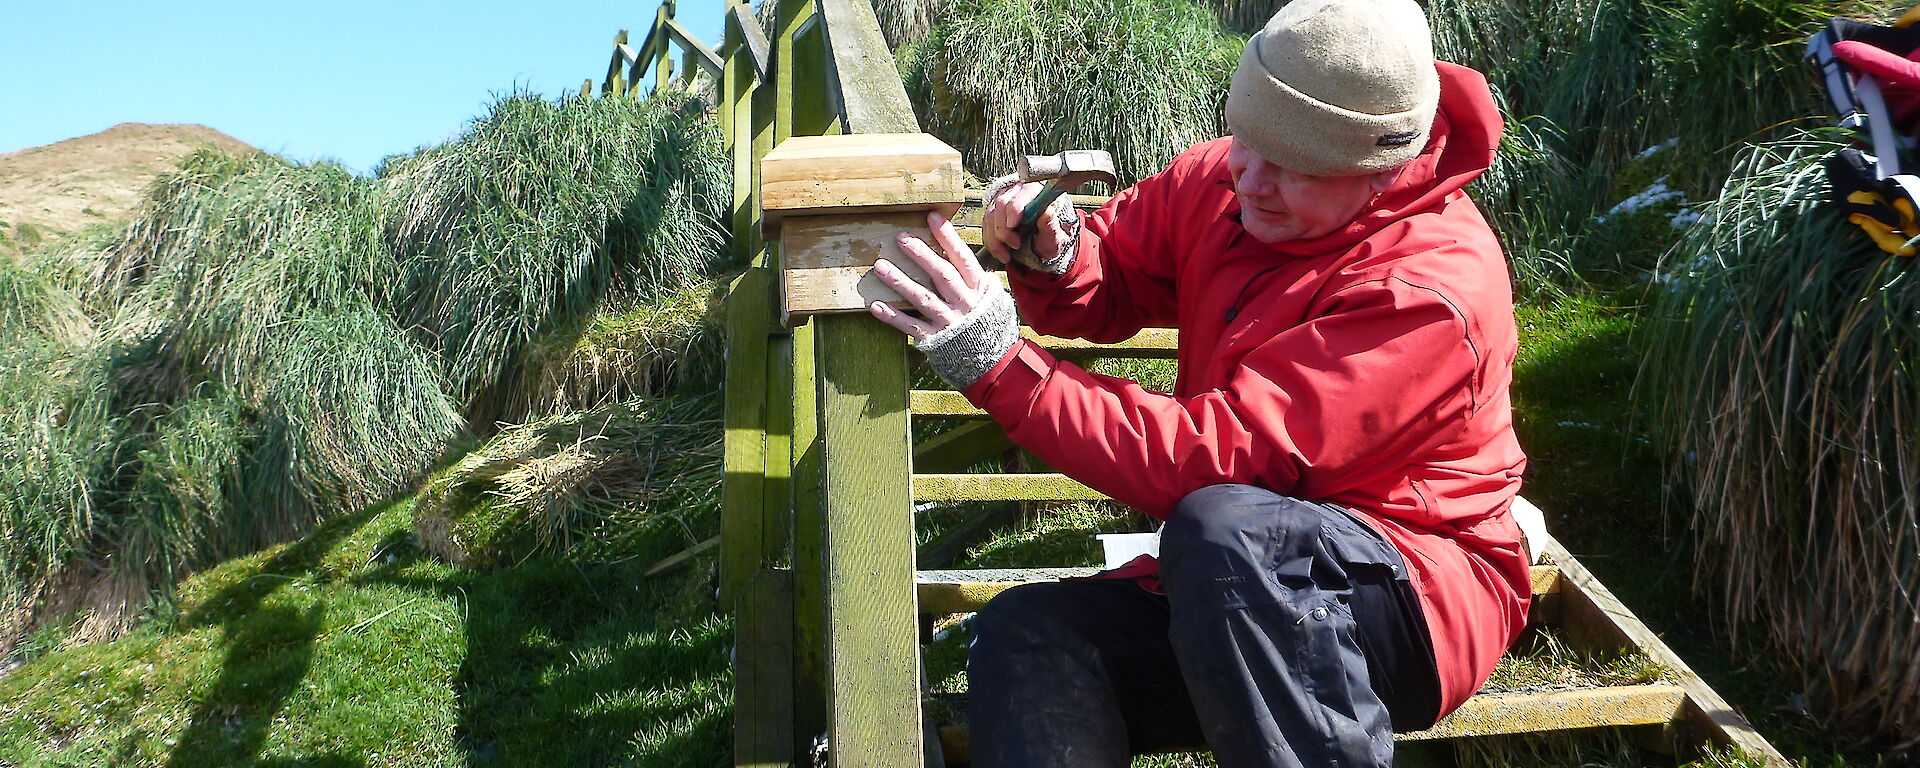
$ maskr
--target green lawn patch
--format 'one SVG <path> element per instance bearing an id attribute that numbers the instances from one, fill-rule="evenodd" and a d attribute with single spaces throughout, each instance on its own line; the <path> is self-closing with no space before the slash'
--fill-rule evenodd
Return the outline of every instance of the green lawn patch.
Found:
<path id="1" fill-rule="evenodd" d="M 589 765 L 695 766 L 724 764 L 729 739 L 729 624 L 712 616 L 707 574 L 651 581 L 640 578 L 641 563 L 599 567 L 547 557 L 488 574 L 464 571 L 424 556 L 411 537 L 411 500 L 338 519 L 298 542 L 221 564 L 184 582 L 178 603 L 130 635 L 115 642 L 50 651 L 0 680 L 0 764 L 12 766 L 314 766 Z M 654 531 L 664 551 L 678 540 Z"/>

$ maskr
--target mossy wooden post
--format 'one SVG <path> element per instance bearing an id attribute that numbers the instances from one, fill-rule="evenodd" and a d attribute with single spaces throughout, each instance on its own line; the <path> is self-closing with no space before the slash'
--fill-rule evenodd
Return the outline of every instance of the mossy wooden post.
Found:
<path id="1" fill-rule="evenodd" d="M 737 280 L 729 291 L 726 426 L 726 471 L 723 492 L 723 531 L 727 541 L 721 556 L 720 605 L 731 610 L 741 589 L 769 559 L 763 510 L 768 415 L 767 382 L 764 365 L 772 322 L 770 308 L 773 298 L 769 269 L 762 259 Z M 727 58 L 718 105 L 723 134 L 732 162 L 733 191 L 731 233 L 737 257 L 750 262 L 755 261 L 761 240 L 756 222 L 751 96 L 759 79 L 754 61 L 735 20 L 728 18 L 721 47 Z"/>
<path id="2" fill-rule="evenodd" d="M 802 448 L 800 423 L 795 424 L 797 454 L 795 540 L 796 638 L 812 639 L 804 625 L 817 619 L 823 650 L 828 755 L 832 766 L 919 766 L 923 753 L 913 555 L 914 546 L 909 456 L 907 343 L 905 337 L 856 309 L 851 312 L 818 315 L 802 321 L 811 332 L 817 436 L 811 449 Z M 820 49 L 795 39 L 802 13 L 782 14 L 779 63 L 782 107 L 793 135 L 842 131 L 851 134 L 917 133 L 917 124 L 872 10 L 863 0 L 824 0 L 817 5 Z M 807 332 L 796 332 L 795 369 L 803 368 Z M 934 196 L 927 207 L 944 207 L 961 192 L 957 188 Z M 831 56 L 831 66 L 813 66 L 807 54 L 819 49 Z M 763 185 L 779 148 L 778 144 L 762 165 Z M 816 83 L 824 86 L 825 98 L 805 87 Z M 783 265 L 797 254 L 782 246 Z M 804 594 L 815 578 L 819 594 Z"/>
<path id="3" fill-rule="evenodd" d="M 789 520 L 785 483 L 791 467 L 789 383 L 784 362 L 784 335 L 776 335 L 773 323 L 773 271 L 764 252 L 757 211 L 757 165 L 770 137 L 771 109 L 756 109 L 768 92 L 768 47 L 748 4 L 739 1 L 729 9 L 722 46 L 720 105 L 723 131 L 733 165 L 733 239 L 738 255 L 752 265 L 734 285 L 729 297 L 726 475 L 723 510 L 725 538 L 721 572 L 722 605 L 736 610 L 736 641 L 734 754 L 736 766 L 781 766 L 794 764 L 793 571 L 775 567 L 785 551 Z"/>
<path id="4" fill-rule="evenodd" d="M 614 49 L 602 88 L 601 95 L 625 95 L 623 72 L 627 62 L 622 54 L 627 44 L 629 31 L 623 29 L 618 32 L 614 41 Z"/>
<path id="5" fill-rule="evenodd" d="M 793 670 L 792 726 L 793 755 L 805 755 L 813 739 L 827 728 L 828 697 L 825 652 L 825 573 L 814 565 L 823 561 L 821 508 L 817 493 L 789 493 L 794 487 L 817 488 L 818 448 L 813 325 L 803 322 L 771 340 L 769 348 L 769 377 L 786 407 L 784 421 L 770 427 L 769 451 L 784 447 L 782 477 L 768 479 L 769 505 L 779 499 L 791 514 Z M 773 88 L 765 90 L 771 120 L 756 138 L 756 152 L 762 157 L 793 135 L 815 135 L 827 132 L 833 119 L 821 106 L 826 71 L 823 38 L 809 28 L 816 8 L 811 0 L 776 0 L 775 38 L 771 43 Z M 767 243 L 770 259 L 777 258 L 778 243 Z M 770 473 L 775 459 L 769 458 Z"/>

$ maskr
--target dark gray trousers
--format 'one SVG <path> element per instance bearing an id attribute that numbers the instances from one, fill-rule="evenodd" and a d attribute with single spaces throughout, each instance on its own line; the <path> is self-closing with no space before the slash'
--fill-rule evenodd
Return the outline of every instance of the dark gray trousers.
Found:
<path id="1" fill-rule="evenodd" d="M 1164 596 L 1127 581 L 1082 580 L 1026 585 L 1001 593 L 978 614 L 968 660 L 972 765 L 987 768 L 1007 766 L 1126 766 L 1132 754 L 1209 746 L 1221 766 L 1390 766 L 1393 731 L 1423 728 L 1434 722 L 1439 703 L 1437 674 L 1425 623 L 1397 550 L 1340 507 L 1290 498 L 1251 486 L 1221 484 L 1184 498 L 1162 531 L 1160 565 Z"/>

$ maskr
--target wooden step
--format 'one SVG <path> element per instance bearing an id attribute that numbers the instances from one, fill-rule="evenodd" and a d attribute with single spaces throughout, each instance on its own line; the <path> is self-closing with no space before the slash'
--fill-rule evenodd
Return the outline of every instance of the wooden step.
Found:
<path id="1" fill-rule="evenodd" d="M 919 610 L 922 614 L 943 615 L 976 611 L 1000 592 L 1025 583 L 1048 582 L 1091 575 L 1100 569 L 1091 567 L 1061 567 L 1056 568 L 956 570 L 925 570 L 916 572 L 915 579 Z M 1533 606 L 1529 614 L 1529 624 L 1550 624 L 1558 621 L 1558 600 L 1562 582 L 1560 569 L 1553 565 L 1536 565 L 1531 568 L 1531 587 Z"/>
<path id="2" fill-rule="evenodd" d="M 914 502 L 955 503 L 981 501 L 1077 501 L 1106 499 L 1104 495 L 1059 473 L 1033 473 L 1029 474 L 916 474 L 911 477 Z"/>
<path id="3" fill-rule="evenodd" d="M 1098 343 L 1080 339 L 1049 336 L 1036 333 L 1032 329 L 1022 327 L 1022 337 L 1035 341 L 1043 348 L 1061 357 L 1078 359 L 1099 358 L 1174 359 L 1178 354 L 1178 331 L 1171 328 L 1145 328 L 1129 339 L 1112 343 Z"/>
<path id="4" fill-rule="evenodd" d="M 940 390 L 911 390 L 909 397 L 909 409 L 914 417 L 933 417 L 986 418 L 986 412 L 975 407 L 960 392 Z"/>
<path id="5" fill-rule="evenodd" d="M 1064 568 L 950 570 L 930 570 L 916 571 L 915 578 L 919 610 L 921 614 L 944 615 L 976 611 L 993 597 L 1006 590 L 1025 583 L 1047 582 L 1092 575 L 1100 569 L 1091 567 Z"/>
<path id="6" fill-rule="evenodd" d="M 1688 696 L 1681 686 L 1665 683 L 1539 692 L 1477 694 L 1431 729 L 1395 735 L 1399 741 L 1415 741 L 1671 723 L 1680 718 Z M 943 755 L 949 764 L 970 762 L 970 743 L 966 726 L 950 724 L 939 729 Z"/>

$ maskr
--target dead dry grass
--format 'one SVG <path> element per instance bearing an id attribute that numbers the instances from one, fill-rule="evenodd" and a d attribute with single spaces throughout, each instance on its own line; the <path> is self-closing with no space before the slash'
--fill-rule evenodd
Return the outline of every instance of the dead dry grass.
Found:
<path id="1" fill-rule="evenodd" d="M 123 123 L 100 132 L 43 146 L 0 154 L 0 224 L 0 254 L 13 253 L 31 245 L 30 241 L 76 233 L 91 225 L 120 221 L 133 209 L 146 185 L 195 149 L 211 148 L 235 154 L 253 153 L 256 149 L 219 131 L 202 125 Z"/>

